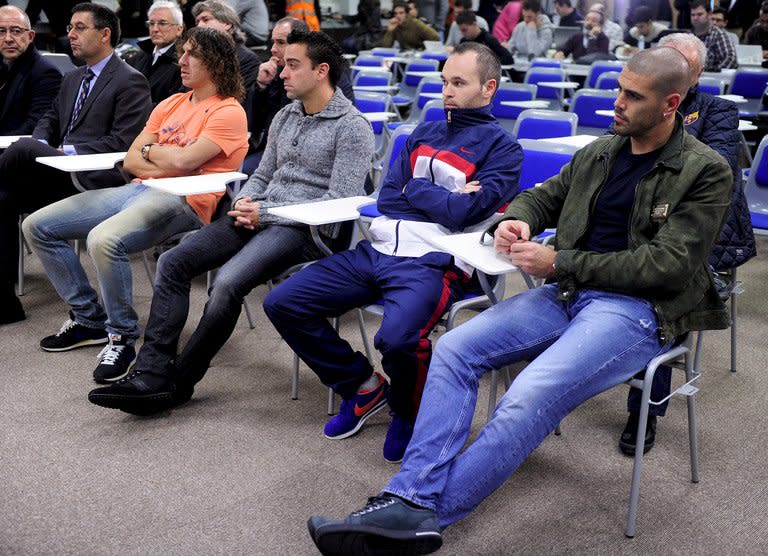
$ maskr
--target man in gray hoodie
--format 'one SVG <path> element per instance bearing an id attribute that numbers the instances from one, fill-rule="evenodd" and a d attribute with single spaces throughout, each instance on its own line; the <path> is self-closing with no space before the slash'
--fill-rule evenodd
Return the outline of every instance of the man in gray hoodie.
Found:
<path id="1" fill-rule="evenodd" d="M 513 55 L 524 55 L 530 58 L 544 56 L 553 43 L 553 25 L 548 17 L 542 14 L 540 0 L 524 0 L 522 4 L 522 11 L 523 21 L 516 25 L 509 40 L 509 48 Z"/>
<path id="2" fill-rule="evenodd" d="M 298 263 L 318 258 L 322 255 L 313 242 L 308 228 L 272 215 L 268 208 L 351 196 L 358 193 L 370 168 L 374 142 L 371 126 L 336 86 L 344 66 L 341 48 L 322 32 L 304 33 L 294 31 L 289 35 L 281 77 L 288 95 L 294 102 L 279 110 L 270 126 L 266 150 L 259 166 L 237 197 L 228 216 L 215 221 L 160 257 L 144 344 L 138 355 L 133 373 L 116 384 L 91 391 L 88 398 L 94 404 L 135 414 L 150 415 L 185 402 L 192 396 L 194 385 L 203 377 L 213 358 L 230 336 L 239 317 L 243 299 L 253 288 Z M 177 357 L 177 350 L 180 336 L 188 315 L 190 283 L 195 276 L 220 266 L 198 327 Z M 338 227 L 330 227 L 322 233 L 332 244 L 338 235 Z"/>

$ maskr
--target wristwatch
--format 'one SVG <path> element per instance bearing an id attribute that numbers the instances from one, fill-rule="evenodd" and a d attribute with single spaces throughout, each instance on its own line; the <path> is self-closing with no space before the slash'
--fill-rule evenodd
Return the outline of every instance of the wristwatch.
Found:
<path id="1" fill-rule="evenodd" d="M 152 145 L 153 144 L 146 144 L 141 147 L 141 155 L 143 159 L 148 160 L 149 160 L 149 152 Z"/>

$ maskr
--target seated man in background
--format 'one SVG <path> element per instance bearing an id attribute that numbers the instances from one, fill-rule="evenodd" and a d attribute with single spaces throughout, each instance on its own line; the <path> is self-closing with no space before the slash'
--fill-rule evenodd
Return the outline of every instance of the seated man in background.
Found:
<path id="1" fill-rule="evenodd" d="M 401 2 L 396 2 L 393 6 L 392 12 L 393 16 L 388 23 L 386 32 L 382 38 L 380 44 L 383 47 L 392 47 L 396 40 L 401 50 L 424 50 L 424 41 L 439 41 L 439 34 L 432 28 L 418 19 L 412 18 L 407 15 L 407 7 L 405 3 Z"/>
<path id="2" fill-rule="evenodd" d="M 138 178 L 132 183 L 119 187 L 80 193 L 39 210 L 25 219 L 23 229 L 32 249 L 38 254 L 57 292 L 71 308 L 70 317 L 56 334 L 43 339 L 39 344 L 45 351 L 65 351 L 93 344 L 108 343 L 101 353 L 92 377 L 99 383 L 115 381 L 127 373 L 135 360 L 134 344 L 140 335 L 138 316 L 132 306 L 132 276 L 129 255 L 148 249 L 179 233 L 195 229 L 210 222 L 222 193 L 181 196 L 156 190 L 141 183 L 141 178 L 159 178 L 236 171 L 247 152 L 245 112 L 239 102 L 244 92 L 236 61 L 234 43 L 229 36 L 211 29 L 193 28 L 187 35 L 179 61 L 183 84 L 190 92 L 176 94 L 161 102 L 153 111 L 145 127 L 128 150 L 123 167 Z M 87 248 L 96 268 L 102 302 L 88 280 L 79 258 L 68 242 L 74 239 L 86 239 Z"/>
<path id="3" fill-rule="evenodd" d="M 556 25 L 560 27 L 580 27 L 585 17 L 574 8 L 571 0 L 555 0 L 554 5 L 557 16 L 557 20 Z"/>
<path id="4" fill-rule="evenodd" d="M 19 241 L 19 215 L 33 211 L 78 192 L 67 173 L 36 162 L 36 157 L 72 154 L 87 154 L 126 151 L 141 129 L 151 110 L 149 86 L 144 76 L 123 62 L 113 51 L 121 33 L 115 13 L 99 4 L 81 3 L 74 6 L 69 27 L 69 39 L 75 56 L 85 62 L 85 66 L 67 73 L 62 80 L 58 95 L 46 114 L 37 123 L 30 138 L 22 139 L 14 143 L 0 155 L 0 325 L 26 318 L 13 286 L 16 279 Z M 117 170 L 89 172 L 80 181 L 90 188 L 116 185 L 124 181 Z"/>
<path id="5" fill-rule="evenodd" d="M 383 216 L 376 218 L 370 226 L 371 242 L 361 241 L 356 248 L 327 258 L 309 266 L 272 290 L 264 300 L 265 312 L 287 343 L 324 382 L 343 398 L 339 413 L 325 424 L 324 435 L 330 439 L 344 439 L 358 432 L 366 420 L 389 403 L 393 417 L 382 449 L 386 462 L 400 462 L 412 432 L 431 355 L 430 331 L 455 300 L 463 296 L 472 268 L 454 263 L 452 256 L 433 247 L 428 238 L 485 228 L 488 219 L 517 193 L 522 150 L 491 115 L 491 103 L 501 77 L 498 57 L 485 45 L 467 41 L 457 46 L 443 67 L 443 98 L 448 121 L 424 122 L 412 132 L 381 188 L 376 205 Z M 384 316 L 373 343 L 382 354 L 381 366 L 391 381 L 391 388 L 363 354 L 354 351 L 329 323 L 328 318 L 383 299 Z"/>
<path id="6" fill-rule="evenodd" d="M 541 4 L 539 0 L 522 0 L 522 21 L 516 25 L 509 40 L 509 49 L 513 55 L 525 56 L 530 58 L 545 56 L 553 41 L 553 25 L 547 16 L 541 13 Z"/>
<path id="7" fill-rule="evenodd" d="M 758 20 L 747 31 L 745 35 L 745 44 L 752 45 L 761 45 L 763 52 L 763 58 L 768 58 L 768 2 L 763 2 L 760 8 L 760 12 Z"/>
<path id="8" fill-rule="evenodd" d="M 737 105 L 732 102 L 700 91 L 698 85 L 706 58 L 706 47 L 698 38 L 688 33 L 678 33 L 664 36 L 657 46 L 674 48 L 686 58 L 692 71 L 691 87 L 678 110 L 683 117 L 684 130 L 717 152 L 729 163 L 732 173 L 732 190 L 727 217 L 718 240 L 708 258 L 709 267 L 716 272 L 728 271 L 741 265 L 756 255 L 756 245 L 747 201 L 742 186 L 742 175 L 739 163 L 741 141 L 738 129 L 739 117 Z M 628 401 L 629 418 L 619 440 L 620 451 L 632 457 L 635 453 L 637 440 L 637 427 L 640 409 L 641 391 L 633 388 L 629 390 Z M 643 452 L 647 452 L 655 445 L 657 417 L 665 414 L 668 403 L 650 406 Z M 654 376 L 651 400 L 662 400 L 670 393 L 671 369 L 665 366 L 659 368 Z"/>
<path id="9" fill-rule="evenodd" d="M 658 36 L 661 31 L 666 30 L 667 26 L 657 22 L 653 21 L 653 14 L 651 9 L 647 6 L 641 5 L 635 9 L 633 17 L 635 24 L 625 33 L 624 42 L 627 46 L 623 51 L 624 56 L 628 56 L 640 50 L 651 47 L 651 43 L 656 41 Z"/>
<path id="10" fill-rule="evenodd" d="M 148 19 L 146 23 L 150 35 L 148 39 L 143 40 L 138 43 L 139 51 L 128 60 L 129 64 L 146 76 L 149 81 L 153 104 L 155 105 L 175 93 L 179 92 L 182 86 L 176 50 L 176 42 L 183 32 L 184 28 L 182 12 L 174 0 L 157 0 L 148 8 Z"/>
<path id="11" fill-rule="evenodd" d="M 237 57 L 244 86 L 246 90 L 255 85 L 258 77 L 260 62 L 258 56 L 245 45 L 245 35 L 241 29 L 239 17 L 232 7 L 220 0 L 205 0 L 195 4 L 192 9 L 197 26 L 213 28 L 231 35 L 237 46 Z"/>
<path id="12" fill-rule="evenodd" d="M 459 30 L 457 22 L 454 20 L 450 26 L 445 43 L 446 47 L 454 47 L 460 43 L 462 36 Z M 455 0 L 453 11 L 456 17 L 465 10 L 472 10 L 472 0 Z M 490 30 L 487 20 L 481 16 L 475 14 L 477 25 L 484 31 L 489 32 Z"/>
<path id="13" fill-rule="evenodd" d="M 501 64 L 507 65 L 514 63 L 513 57 L 509 51 L 501 45 L 497 39 L 490 33 L 481 29 L 477 24 L 476 16 L 471 10 L 467 10 L 458 15 L 456 19 L 462 38 L 461 43 L 474 42 L 485 45 L 492 50 L 499 59 Z"/>
<path id="14" fill-rule="evenodd" d="M 583 23 L 583 31 L 572 35 L 563 45 L 559 46 L 554 58 L 563 59 L 569 56 L 575 61 L 587 55 L 592 54 L 600 53 L 608 55 L 609 39 L 602 31 L 602 24 L 604 20 L 604 15 L 595 11 L 590 11 L 587 14 Z"/>
<path id="15" fill-rule="evenodd" d="M 58 69 L 41 55 L 33 44 L 35 33 L 31 28 L 26 12 L 14 6 L 1 6 L 0 11 L 0 53 L 2 60 L 0 67 L 0 135 L 30 135 L 36 124 L 49 109 L 59 90 L 62 76 Z"/>
<path id="16" fill-rule="evenodd" d="M 736 33 L 732 32 L 727 29 L 728 23 L 728 12 L 725 8 L 719 7 L 712 10 L 709 15 L 709 19 L 711 24 L 723 30 L 735 49 L 736 49 L 739 44 L 739 37 Z"/>
<path id="17" fill-rule="evenodd" d="M 690 9 L 693 34 L 703 42 L 707 50 L 707 56 L 704 66 L 704 71 L 717 72 L 727 68 L 732 69 L 737 67 L 737 58 L 735 48 L 722 29 L 710 23 L 709 16 L 711 8 L 708 0 L 691 0 Z"/>
<path id="18" fill-rule="evenodd" d="M 677 109 L 690 84 L 690 69 L 684 57 L 672 48 L 647 49 L 632 57 L 620 75 L 613 137 L 602 137 L 578 151 L 558 175 L 514 198 L 498 224 L 490 228 L 496 251 L 524 271 L 548 283 L 508 298 L 441 337 L 429 371 L 414 435 L 399 471 L 366 507 L 337 522 L 314 516 L 308 522 L 311 537 L 324 555 L 427 554 L 442 545 L 441 531 L 469 515 L 482 501 L 504 483 L 568 413 L 592 397 L 626 381 L 654 357 L 667 351 L 678 337 L 692 330 L 727 327 L 728 314 L 709 276 L 706 260 L 726 215 L 731 185 L 731 169 L 722 157 L 684 131 Z M 467 447 L 480 381 L 488 371 L 529 360 L 497 405 L 491 419 Z M 529 239 L 550 227 L 557 227 L 557 251 Z"/>
<path id="19" fill-rule="evenodd" d="M 371 126 L 337 87 L 344 64 L 340 47 L 324 33 L 302 33 L 293 31 L 289 36 L 281 78 L 293 102 L 277 113 L 270 127 L 267 149 L 259 166 L 236 198 L 229 216 L 214 221 L 160 257 L 144 342 L 133 372 L 127 378 L 107 387 L 94 389 L 88 400 L 97 405 L 143 415 L 155 414 L 188 401 L 219 350 L 229 338 L 238 320 L 244 298 L 252 289 L 296 264 L 323 256 L 314 243 L 308 228 L 268 213 L 269 208 L 306 202 L 340 198 L 359 194 L 370 167 L 374 141 Z M 188 316 L 191 281 L 195 276 L 219 266 L 201 320 L 178 356 L 179 340 Z M 339 225 L 321 229 L 322 237 L 333 242 L 339 234 Z"/>

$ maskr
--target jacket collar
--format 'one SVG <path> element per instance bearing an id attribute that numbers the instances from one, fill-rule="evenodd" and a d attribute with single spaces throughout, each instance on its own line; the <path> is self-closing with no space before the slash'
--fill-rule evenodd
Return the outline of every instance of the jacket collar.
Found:
<path id="1" fill-rule="evenodd" d="M 469 109 L 464 109 L 458 108 L 445 110 L 449 128 L 456 129 L 461 129 L 496 121 L 491 112 L 493 107 L 492 103 L 484 107 Z"/>
<path id="2" fill-rule="evenodd" d="M 313 117 L 327 119 L 339 118 L 348 112 L 352 104 L 344 95 L 340 88 L 336 87 L 334 93 L 329 102 L 322 111 L 313 115 Z M 303 116 L 307 115 L 304 112 L 302 102 L 298 99 L 293 101 L 291 108 L 292 111 Z"/>
<path id="3" fill-rule="evenodd" d="M 675 126 L 671 136 L 667 143 L 663 146 L 656 163 L 656 165 L 662 164 L 678 172 L 682 169 L 682 160 L 683 144 L 685 137 L 685 133 L 683 125 L 682 116 L 679 111 L 675 113 Z M 608 141 L 606 141 L 604 146 L 598 157 L 614 160 L 629 138 L 615 135 Z"/>

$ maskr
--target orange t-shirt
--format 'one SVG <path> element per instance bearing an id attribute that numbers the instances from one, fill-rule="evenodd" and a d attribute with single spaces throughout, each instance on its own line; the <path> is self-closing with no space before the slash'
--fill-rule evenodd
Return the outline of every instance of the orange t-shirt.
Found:
<path id="1" fill-rule="evenodd" d="M 235 98 L 215 95 L 199 103 L 191 103 L 192 92 L 175 94 L 159 103 L 150 116 L 143 131 L 158 135 L 158 143 L 183 147 L 203 136 L 214 143 L 222 150 L 196 170 L 195 174 L 205 174 L 236 171 L 240 166 L 248 150 L 247 135 L 247 123 L 245 111 Z M 186 196 L 186 201 L 205 224 L 210 223 L 218 201 L 224 193 L 212 193 Z"/>

